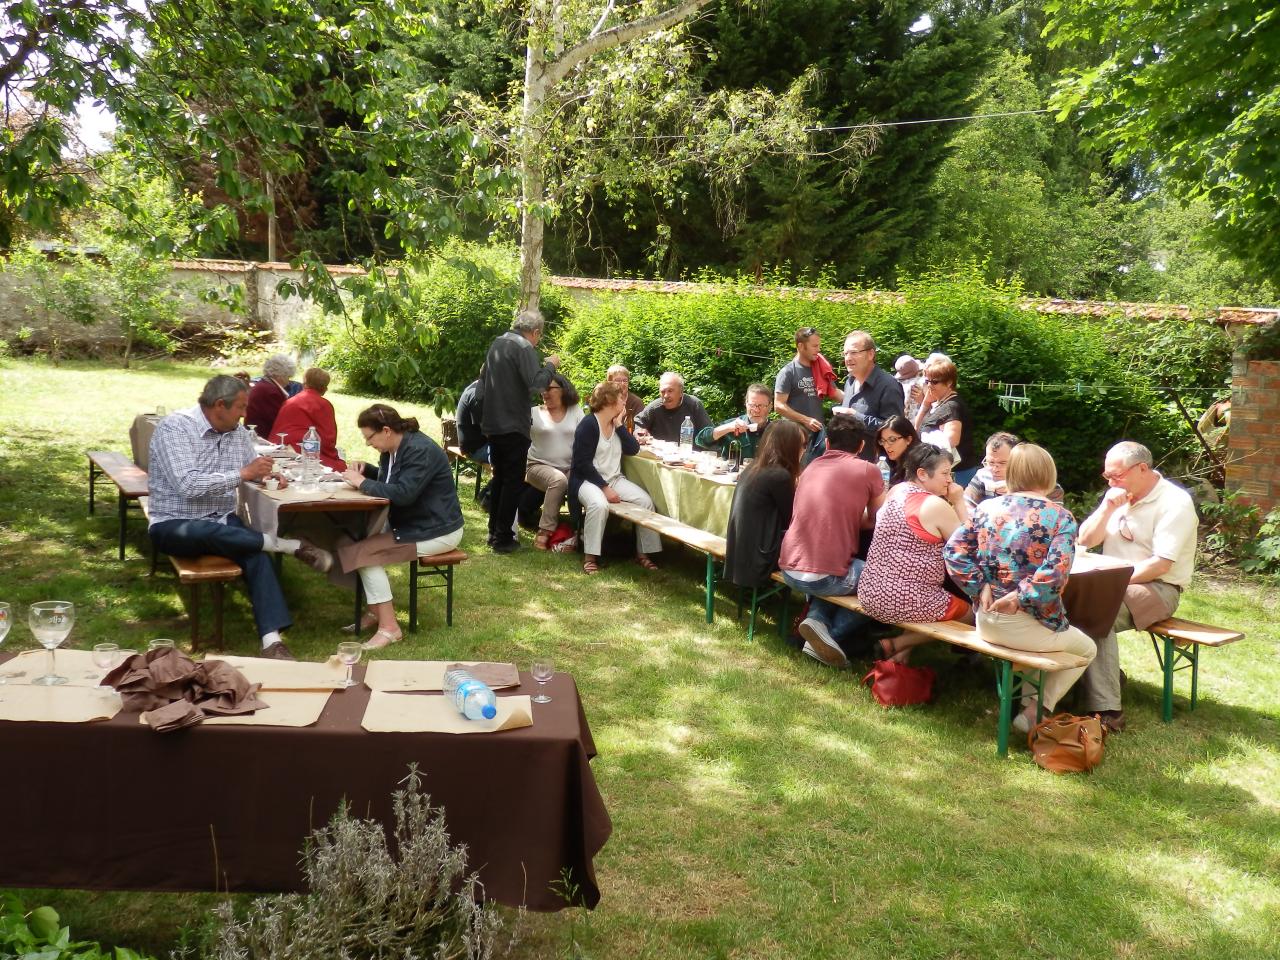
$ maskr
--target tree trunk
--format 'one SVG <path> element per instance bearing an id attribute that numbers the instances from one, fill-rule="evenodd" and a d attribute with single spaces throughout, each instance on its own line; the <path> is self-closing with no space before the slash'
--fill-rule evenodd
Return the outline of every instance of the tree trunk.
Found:
<path id="1" fill-rule="evenodd" d="M 518 309 L 539 309 L 542 261 L 544 224 L 539 212 L 544 200 L 545 179 L 540 153 L 542 136 L 537 121 L 546 92 L 544 52 L 540 43 L 530 42 L 527 48 L 525 83 L 521 129 L 518 134 L 521 193 L 520 292 Z"/>

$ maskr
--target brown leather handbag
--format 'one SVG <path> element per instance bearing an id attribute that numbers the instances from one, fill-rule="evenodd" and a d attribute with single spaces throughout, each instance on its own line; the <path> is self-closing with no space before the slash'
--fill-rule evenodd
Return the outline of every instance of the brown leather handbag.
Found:
<path id="1" fill-rule="evenodd" d="M 1097 716 L 1079 716 L 1063 713 L 1049 717 L 1033 728 L 1028 734 L 1028 744 L 1036 763 L 1043 768 L 1056 773 L 1090 771 L 1101 762 L 1104 754 L 1105 729 Z"/>

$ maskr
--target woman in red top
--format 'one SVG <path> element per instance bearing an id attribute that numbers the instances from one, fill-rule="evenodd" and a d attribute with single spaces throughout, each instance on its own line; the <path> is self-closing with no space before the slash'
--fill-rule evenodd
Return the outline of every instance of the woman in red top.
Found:
<path id="1" fill-rule="evenodd" d="M 310 426 L 315 426 L 320 438 L 320 457 L 321 463 L 340 473 L 346 469 L 346 464 L 338 455 L 336 444 L 337 429 L 335 412 L 331 402 L 324 398 L 331 376 L 324 370 L 317 368 L 309 368 L 304 375 L 302 392 L 284 402 L 276 418 L 273 429 L 274 434 L 287 433 L 285 441 L 289 446 L 298 447 Z"/>
<path id="2" fill-rule="evenodd" d="M 912 447 L 904 458 L 905 480 L 892 488 L 877 516 L 875 534 L 857 588 L 858 600 L 869 615 L 885 623 L 926 623 L 950 620 L 973 621 L 969 604 L 947 590 L 943 548 L 950 534 L 969 518 L 963 488 L 953 482 L 951 454 L 932 444 L 921 443 Z M 925 635 L 909 632 L 891 641 L 884 641 L 884 654 L 905 663 L 909 648 L 929 640 Z"/>

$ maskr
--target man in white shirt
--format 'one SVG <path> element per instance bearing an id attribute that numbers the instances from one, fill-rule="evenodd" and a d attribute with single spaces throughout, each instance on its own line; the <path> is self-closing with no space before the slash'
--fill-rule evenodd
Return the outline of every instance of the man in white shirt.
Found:
<path id="1" fill-rule="evenodd" d="M 1182 591 L 1190 582 L 1194 568 L 1198 517 L 1188 492 L 1170 482 L 1154 469 L 1151 452 L 1141 444 L 1127 440 L 1112 447 L 1105 456 L 1103 476 L 1110 487 L 1097 509 L 1081 524 L 1078 539 L 1079 547 L 1101 546 L 1103 554 L 1129 562 L 1134 568 L 1123 604 L 1111 631 L 1097 643 L 1098 654 L 1079 682 L 1082 712 L 1098 713 L 1112 732 L 1124 730 L 1117 632 L 1132 629 L 1141 630 L 1175 613 Z"/>

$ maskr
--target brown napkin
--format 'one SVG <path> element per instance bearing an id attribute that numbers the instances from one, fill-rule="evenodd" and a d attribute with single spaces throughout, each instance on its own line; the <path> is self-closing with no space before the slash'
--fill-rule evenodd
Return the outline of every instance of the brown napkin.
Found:
<path id="1" fill-rule="evenodd" d="M 162 648 L 131 656 L 104 677 L 102 684 L 113 687 L 120 693 L 124 709 L 130 712 L 148 712 L 146 722 L 160 733 L 199 723 L 206 715 L 240 715 L 268 707 L 257 696 L 259 685 L 250 683 L 239 670 L 222 661 L 197 662 L 174 648 Z"/>
<path id="2" fill-rule="evenodd" d="M 477 679 L 487 684 L 490 688 L 495 689 L 518 686 L 520 682 L 518 670 L 513 663 L 482 662 L 478 663 L 451 663 L 446 665 L 445 674 L 455 669 L 464 669 Z"/>

